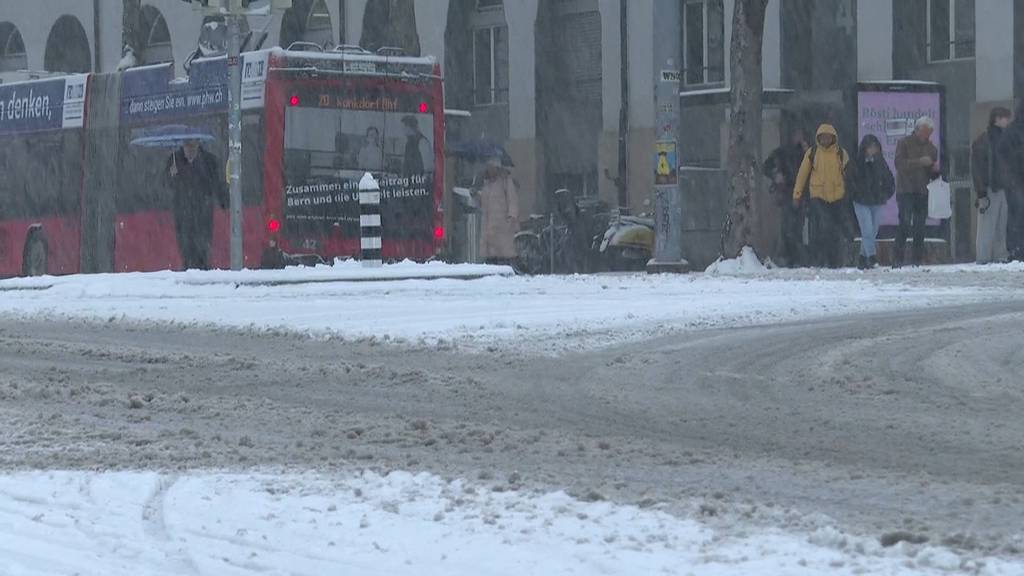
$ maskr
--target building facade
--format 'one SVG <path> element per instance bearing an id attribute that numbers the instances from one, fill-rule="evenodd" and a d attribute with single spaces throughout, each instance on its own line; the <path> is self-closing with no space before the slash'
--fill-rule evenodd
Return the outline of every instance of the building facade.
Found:
<path id="1" fill-rule="evenodd" d="M 249 18 L 248 27 L 265 47 L 299 42 L 402 47 L 406 52 L 436 56 L 444 68 L 447 107 L 470 112 L 448 119 L 448 144 L 482 139 L 503 145 L 515 161 L 522 214 L 547 211 L 552 192 L 561 187 L 639 212 L 651 212 L 660 155 L 670 145 L 682 196 L 685 255 L 699 265 L 717 256 L 727 192 L 722 171 L 727 158 L 729 53 L 733 0 L 296 0 L 285 14 Z M 838 124 L 845 146 L 855 146 L 857 82 L 909 80 L 937 81 L 946 87 L 946 150 L 949 174 L 954 180 L 967 180 L 967 151 L 973 135 L 980 132 L 991 106 L 1008 104 L 1024 95 L 1024 0 L 770 0 L 764 38 L 765 125 L 763 146 L 767 154 L 789 127 L 828 120 Z M 0 0 L 0 79 L 10 80 L 45 72 L 110 72 L 124 65 L 174 61 L 181 72 L 203 35 L 204 18 L 180 0 Z M 450 161 L 451 184 L 471 179 L 475 168 Z M 769 216 L 760 232 L 768 238 L 777 229 Z M 771 215 L 774 206 L 763 197 L 765 213 Z M 126 43 L 139 49 L 127 56 Z"/>
<path id="2" fill-rule="evenodd" d="M 302 42 L 361 45 L 372 49 L 386 45 L 437 57 L 445 70 L 447 107 L 470 112 L 470 117 L 453 117 L 449 123 L 449 143 L 482 138 L 504 146 L 515 161 L 515 176 L 521 185 L 521 214 L 546 210 L 551 191 L 565 186 L 580 195 L 596 195 L 639 212 L 646 209 L 653 183 L 654 87 L 660 68 L 653 62 L 654 42 L 652 34 L 659 4 L 674 6 L 674 0 L 630 3 L 623 28 L 623 5 L 617 0 L 296 0 L 288 13 L 248 19 L 249 30 L 266 33 L 265 47 Z M 135 34 L 141 49 L 131 55 L 131 65 L 175 61 L 180 72 L 197 47 L 204 18 L 181 0 L 141 0 L 141 22 L 126 22 L 124 6 L 136 0 L 0 0 L 0 77 L 9 81 L 44 72 L 109 72 L 123 66 L 128 35 Z M 620 178 L 620 121 L 628 122 L 626 178 Z M 473 167 L 450 166 L 454 178 L 471 179 Z M 628 37 L 628 66 L 622 66 L 623 38 Z M 626 70 L 628 89 L 624 90 L 622 70 Z"/>
<path id="3" fill-rule="evenodd" d="M 765 104 L 763 149 L 765 155 L 780 143 L 783 134 L 798 126 L 812 132 L 818 123 L 829 121 L 838 127 L 842 144 L 852 150 L 857 146 L 857 83 L 926 82 L 940 84 L 945 92 L 943 171 L 953 185 L 956 209 L 949 236 L 954 259 L 973 259 L 974 215 L 971 199 L 969 153 L 971 141 L 984 130 L 990 110 L 997 105 L 1011 107 L 1024 96 L 1024 0 L 770 0 L 764 39 Z M 726 198 L 724 173 L 728 136 L 728 82 L 731 0 L 686 0 L 682 45 L 684 68 L 681 96 L 680 145 L 684 211 L 684 239 L 688 257 L 701 265 L 717 257 Z M 759 198 L 764 246 L 777 236 L 777 208 L 765 193 Z"/>

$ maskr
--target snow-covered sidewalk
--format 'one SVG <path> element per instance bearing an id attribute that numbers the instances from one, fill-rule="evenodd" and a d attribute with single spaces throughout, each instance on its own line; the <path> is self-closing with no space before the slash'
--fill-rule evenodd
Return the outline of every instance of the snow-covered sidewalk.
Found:
<path id="1" fill-rule="evenodd" d="M 804 534 L 771 529 L 722 529 L 648 509 L 597 502 L 581 502 L 561 493 L 542 495 L 445 481 L 426 474 L 392 473 L 385 477 L 369 474 L 344 477 L 305 475 L 232 475 L 220 474 L 172 476 L 149 473 L 38 472 L 0 476 L 0 572 L 6 576 L 244 575 L 261 574 L 285 575 L 500 576 L 678 574 L 700 576 L 859 574 L 936 575 L 963 571 L 985 575 L 1020 574 L 1024 567 L 1009 559 L 965 559 L 943 548 L 902 543 L 887 549 L 874 540 L 854 538 L 828 528 Z"/>
<path id="2" fill-rule="evenodd" d="M 559 353 L 639 340 L 686 329 L 751 325 L 855 313 L 876 313 L 991 300 L 1024 298 L 1024 267 L 1010 266 L 988 268 L 954 267 L 898 272 L 761 271 L 753 275 L 699 274 L 683 276 L 615 275 L 611 276 L 528 277 L 488 276 L 494 268 L 402 265 L 376 274 L 446 276 L 456 272 L 486 276 L 475 280 L 440 279 L 367 282 L 340 281 L 344 271 L 322 268 L 259 272 L 205 272 L 93 275 L 0 281 L 0 313 L 25 317 L 45 316 L 105 321 L 116 320 L 224 327 L 257 331 L 281 330 L 354 339 L 379 339 L 429 345 L 451 343 L 470 350 L 509 348 L 532 353 Z"/>
<path id="3" fill-rule="evenodd" d="M 406 280 L 460 279 L 467 280 L 489 277 L 512 276 L 515 272 L 511 267 L 476 264 L 449 264 L 434 262 L 422 264 L 408 261 L 377 267 L 365 267 L 358 261 L 339 261 L 334 266 L 294 267 L 277 270 L 249 270 L 237 271 L 213 270 L 207 271 L 193 270 L 178 272 L 167 271 L 113 275 L 99 275 L 108 277 L 108 282 L 121 278 L 141 277 L 170 280 L 183 285 L 207 285 L 218 284 L 254 286 L 266 286 L 344 282 L 372 282 Z M 0 283 L 0 290 L 14 291 L 21 290 L 40 290 L 61 284 L 78 276 L 64 277 L 42 277 L 9 279 Z"/>

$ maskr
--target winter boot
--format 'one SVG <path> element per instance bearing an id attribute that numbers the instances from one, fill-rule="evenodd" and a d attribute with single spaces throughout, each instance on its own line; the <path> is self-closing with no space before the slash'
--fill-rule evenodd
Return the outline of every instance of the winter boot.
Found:
<path id="1" fill-rule="evenodd" d="M 873 269 L 878 267 L 879 266 L 879 262 L 878 261 L 877 256 L 871 256 L 870 258 L 869 256 L 868 267 L 869 269 Z"/>
<path id="2" fill-rule="evenodd" d="M 858 259 L 857 269 L 863 271 L 868 269 L 868 261 L 866 257 L 861 254 Z"/>

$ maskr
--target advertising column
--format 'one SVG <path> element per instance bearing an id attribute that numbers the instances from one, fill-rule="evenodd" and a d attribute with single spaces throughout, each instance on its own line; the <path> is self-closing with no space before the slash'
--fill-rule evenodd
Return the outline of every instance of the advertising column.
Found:
<path id="1" fill-rule="evenodd" d="M 651 168 L 654 172 L 655 236 L 654 259 L 647 265 L 650 273 L 672 272 L 684 272 L 688 270 L 688 263 L 683 257 L 681 191 L 679 187 L 677 132 L 679 128 L 680 54 L 681 25 L 680 3 L 670 0 L 653 0 L 655 4 L 654 33 L 655 89 L 655 147 L 653 151 Z"/>

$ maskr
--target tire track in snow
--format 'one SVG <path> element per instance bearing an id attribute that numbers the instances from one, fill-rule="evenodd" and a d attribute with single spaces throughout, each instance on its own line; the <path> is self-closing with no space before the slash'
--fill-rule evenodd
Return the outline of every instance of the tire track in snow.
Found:
<path id="1" fill-rule="evenodd" d="M 188 552 L 185 545 L 174 539 L 167 526 L 165 514 L 168 493 L 178 481 L 178 476 L 160 476 L 153 490 L 144 503 L 142 509 L 141 516 L 143 531 L 148 541 L 145 545 L 159 546 L 167 562 L 166 567 L 176 574 L 201 574 L 198 568 Z"/>

